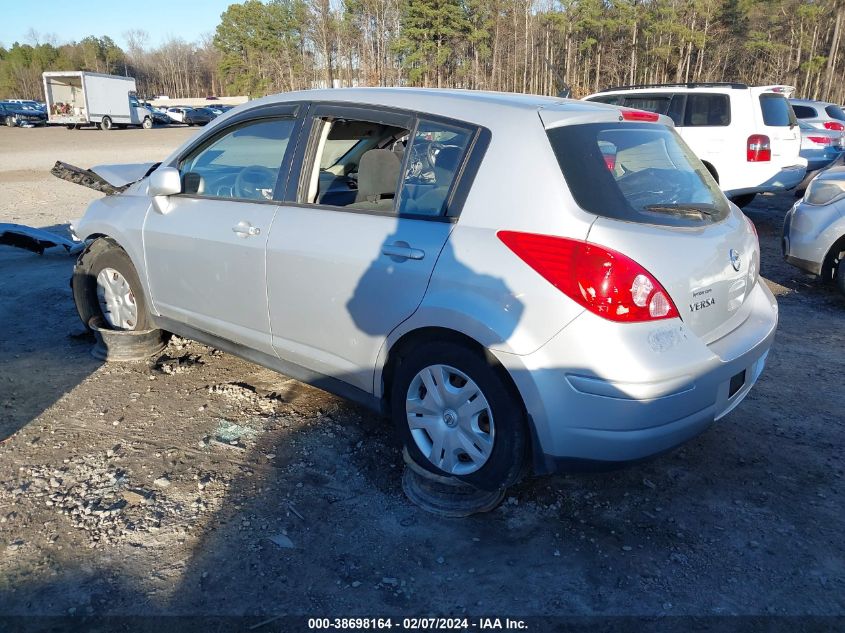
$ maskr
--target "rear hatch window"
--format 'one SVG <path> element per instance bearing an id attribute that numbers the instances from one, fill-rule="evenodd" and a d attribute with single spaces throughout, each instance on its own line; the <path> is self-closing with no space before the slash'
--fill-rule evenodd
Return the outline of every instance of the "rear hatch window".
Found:
<path id="1" fill-rule="evenodd" d="M 797 122 L 795 116 L 791 107 L 785 98 L 779 94 L 768 93 L 759 95 L 764 125 L 771 127 L 793 127 Z"/>
<path id="2" fill-rule="evenodd" d="M 596 215 L 627 221 L 670 226 L 698 226 L 719 222 L 729 214 L 728 202 L 706 168 L 671 128 L 653 123 L 610 122 L 560 126 L 546 131 L 566 182 L 579 206 Z"/>

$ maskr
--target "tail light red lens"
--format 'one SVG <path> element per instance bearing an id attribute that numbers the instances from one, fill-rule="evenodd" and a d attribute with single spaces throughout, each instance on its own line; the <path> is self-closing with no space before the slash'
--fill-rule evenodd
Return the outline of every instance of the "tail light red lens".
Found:
<path id="1" fill-rule="evenodd" d="M 500 240 L 524 262 L 567 296 L 598 316 L 617 322 L 639 322 L 680 317 L 677 308 L 662 285 L 638 263 L 621 253 L 584 241 L 553 236 L 500 230 L 497 234 Z"/>
<path id="2" fill-rule="evenodd" d="M 769 137 L 765 135 L 755 134 L 748 137 L 747 146 L 747 162 L 765 162 L 771 160 L 771 149 Z"/>
<path id="3" fill-rule="evenodd" d="M 807 136 L 808 140 L 817 144 L 824 145 L 832 144 L 834 142 L 832 138 L 817 136 Z"/>
<path id="4" fill-rule="evenodd" d="M 841 131 L 845 130 L 845 124 L 839 122 L 833 121 L 827 121 L 823 123 L 825 129 L 837 131 Z"/>
<path id="5" fill-rule="evenodd" d="M 641 110 L 631 109 L 621 109 L 621 115 L 624 121 L 652 122 L 657 122 L 660 116 L 656 113 Z"/>
<path id="6" fill-rule="evenodd" d="M 615 155 L 609 154 L 603 154 L 603 158 L 606 166 L 612 172 L 615 168 L 616 159 Z"/>

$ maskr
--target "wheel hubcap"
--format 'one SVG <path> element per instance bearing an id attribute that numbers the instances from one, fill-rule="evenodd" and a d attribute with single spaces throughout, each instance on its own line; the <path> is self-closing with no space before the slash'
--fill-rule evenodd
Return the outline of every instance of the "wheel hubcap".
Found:
<path id="1" fill-rule="evenodd" d="M 124 276 L 118 271 L 112 268 L 105 268 L 97 275 L 97 293 L 102 312 L 109 326 L 115 329 L 133 330 L 136 326 L 138 310 L 132 290 Z"/>
<path id="2" fill-rule="evenodd" d="M 406 414 L 412 437 L 417 447 L 432 464 L 444 472 L 456 475 L 464 475 L 477 471 L 488 461 L 494 445 L 494 424 L 492 410 L 482 391 L 470 377 L 451 366 L 438 364 L 426 367 L 418 373 L 411 382 L 406 399 Z"/>

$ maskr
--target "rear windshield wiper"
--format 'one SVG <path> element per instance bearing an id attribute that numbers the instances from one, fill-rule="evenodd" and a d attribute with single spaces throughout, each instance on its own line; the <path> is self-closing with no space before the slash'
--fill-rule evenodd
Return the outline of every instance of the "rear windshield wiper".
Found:
<path id="1" fill-rule="evenodd" d="M 697 213 L 703 215 L 712 216 L 718 213 L 717 209 L 712 205 L 705 203 L 695 204 L 697 203 L 679 203 L 675 204 L 657 204 L 647 205 L 643 208 L 648 211 L 678 214 L 683 215 L 687 215 L 691 213 Z"/>

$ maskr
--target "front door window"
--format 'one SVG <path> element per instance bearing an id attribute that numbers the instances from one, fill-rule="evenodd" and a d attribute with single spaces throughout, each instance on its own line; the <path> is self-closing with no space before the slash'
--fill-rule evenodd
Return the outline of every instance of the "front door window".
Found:
<path id="1" fill-rule="evenodd" d="M 213 140 L 182 161 L 179 168 L 183 183 L 183 191 L 188 194 L 206 197 L 259 201 L 273 200 L 278 175 L 295 125 L 294 120 L 289 118 L 252 121 L 222 135 Z"/>

